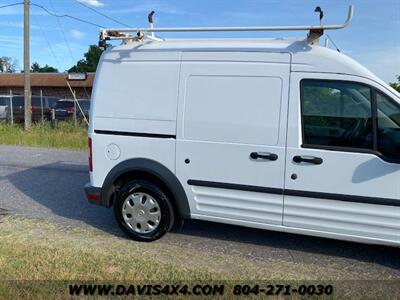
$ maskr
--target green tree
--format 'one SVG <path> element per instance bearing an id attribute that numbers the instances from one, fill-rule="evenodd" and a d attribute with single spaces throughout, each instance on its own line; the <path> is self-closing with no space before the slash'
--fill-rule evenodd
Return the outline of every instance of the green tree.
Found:
<path id="1" fill-rule="evenodd" d="M 389 83 L 389 85 L 400 93 L 400 74 L 399 76 L 398 74 L 397 79 L 398 82 Z"/>
<path id="2" fill-rule="evenodd" d="M 4 57 L 0 57 L 0 73 L 15 73 L 17 69 L 17 66 L 18 64 L 16 60 L 10 57 L 2 56 Z"/>
<path id="3" fill-rule="evenodd" d="M 47 65 L 47 64 L 41 67 L 38 62 L 34 62 L 31 66 L 31 72 L 36 73 L 58 73 L 58 69 L 55 68 L 51 66 Z"/>
<path id="4" fill-rule="evenodd" d="M 85 54 L 84 52 L 84 59 L 79 60 L 76 65 L 69 69 L 68 72 L 76 72 L 80 73 L 87 72 L 95 72 L 101 55 L 104 50 L 103 50 L 96 45 L 91 45 L 90 44 L 89 49 Z"/>

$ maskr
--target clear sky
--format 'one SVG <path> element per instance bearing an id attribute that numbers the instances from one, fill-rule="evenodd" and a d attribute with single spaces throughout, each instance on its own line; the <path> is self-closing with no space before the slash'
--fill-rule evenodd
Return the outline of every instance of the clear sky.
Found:
<path id="1" fill-rule="evenodd" d="M 262 25 L 299 25 L 318 24 L 317 14 L 313 12 L 316 5 L 321 6 L 325 13 L 324 24 L 340 23 L 345 20 L 349 4 L 355 4 L 355 14 L 353 22 L 345 29 L 328 32 L 342 52 L 357 60 L 387 82 L 394 81 L 396 74 L 400 74 L 400 0 L 286 0 L 79 0 L 109 16 L 132 26 L 146 26 L 148 11 L 156 10 L 155 20 L 156 26 L 239 26 Z M 52 65 L 63 71 L 73 65 L 87 49 L 89 44 L 98 44 L 98 28 L 69 19 L 52 17 L 36 7 L 31 7 L 31 61 Z M 21 68 L 23 61 L 22 33 L 23 8 L 22 5 L 0 9 L 0 56 L 11 56 L 17 59 Z M 66 13 L 106 27 L 117 27 L 121 25 L 109 20 L 80 5 L 77 0 L 32 0 L 32 2 L 44 6 L 53 12 L 60 14 Z M 193 37 L 253 37 L 304 37 L 306 32 L 275 32 L 271 33 L 205 33 L 189 34 Z M 22 0 L 0 0 L 0 6 L 17 2 Z M 187 37 L 188 35 L 176 34 L 162 34 L 163 37 Z"/>

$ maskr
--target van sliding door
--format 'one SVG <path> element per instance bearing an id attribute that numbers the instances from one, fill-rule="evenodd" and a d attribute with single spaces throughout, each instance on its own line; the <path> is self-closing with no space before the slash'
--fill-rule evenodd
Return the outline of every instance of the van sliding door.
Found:
<path id="1" fill-rule="evenodd" d="M 282 53 L 240 52 L 231 53 L 215 52 L 183 52 L 180 80 L 176 154 L 176 167 L 177 175 L 184 186 L 189 199 L 192 217 L 202 219 L 264 228 L 267 224 L 282 225 L 285 150 L 288 92 L 288 82 L 290 66 L 290 55 Z"/>

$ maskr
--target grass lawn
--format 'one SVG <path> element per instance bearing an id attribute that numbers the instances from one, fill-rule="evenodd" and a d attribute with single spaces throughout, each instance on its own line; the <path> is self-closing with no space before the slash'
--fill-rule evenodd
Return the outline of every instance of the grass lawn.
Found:
<path id="1" fill-rule="evenodd" d="M 159 241 L 151 243 L 140 243 L 103 232 L 97 229 L 65 226 L 46 221 L 9 216 L 0 220 L 0 299 L 33 298 L 46 298 L 50 295 L 57 296 L 52 298 L 63 298 L 68 296 L 68 284 L 77 284 L 83 282 L 101 284 L 150 284 L 170 284 L 185 283 L 191 285 L 202 283 L 213 284 L 224 282 L 229 292 L 237 281 L 265 284 L 273 282 L 282 284 L 289 281 L 293 281 L 300 285 L 299 280 L 311 281 L 315 284 L 327 283 L 336 284 L 338 280 L 351 280 L 361 275 L 351 270 L 341 270 L 329 265 L 322 267 L 299 262 L 288 262 L 276 260 L 255 261 L 244 257 L 196 250 Z M 359 290 L 346 290 L 346 292 L 359 296 Z"/>
<path id="2" fill-rule="evenodd" d="M 2 122 L 0 124 L 0 144 L 43 147 L 72 149 L 83 150 L 87 149 L 87 126 L 83 123 L 79 123 L 76 125 L 72 122 L 60 122 L 53 128 L 50 123 L 40 123 L 32 124 L 32 128 L 27 131 L 23 130 L 23 124 L 16 124 L 12 125 Z"/>

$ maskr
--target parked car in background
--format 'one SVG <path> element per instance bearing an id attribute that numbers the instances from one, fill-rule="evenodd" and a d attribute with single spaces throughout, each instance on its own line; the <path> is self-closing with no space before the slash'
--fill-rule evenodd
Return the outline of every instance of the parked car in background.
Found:
<path id="1" fill-rule="evenodd" d="M 84 115 L 85 116 L 87 120 L 89 120 L 90 102 L 90 100 L 78 100 Z M 81 111 L 79 110 L 81 109 L 77 109 L 77 116 L 79 119 L 83 119 L 83 116 Z"/>
<path id="2" fill-rule="evenodd" d="M 51 111 L 54 107 L 58 100 L 59 102 L 60 98 L 56 97 L 45 97 L 47 100 L 46 99 L 48 107 L 50 108 L 50 113 Z"/>
<path id="3" fill-rule="evenodd" d="M 51 111 L 56 102 L 60 99 L 56 97 L 51 97 L 46 96 L 42 97 L 38 96 L 32 96 L 31 103 L 32 121 L 36 122 L 42 120 L 42 105 L 43 107 L 43 120 L 51 120 Z M 11 100 L 9 96 L 8 104 L 6 108 L 6 119 L 11 121 L 11 106 L 10 101 L 12 103 L 13 112 L 12 110 L 13 118 L 14 122 L 24 122 L 24 96 L 13 96 Z"/>
<path id="4" fill-rule="evenodd" d="M 83 116 L 75 101 L 71 99 L 67 99 L 63 100 L 58 100 L 54 107 L 55 111 L 55 119 L 58 120 L 72 120 L 76 112 L 76 118 L 79 119 L 83 119 Z M 78 101 L 83 111 L 85 116 L 88 118 L 89 111 L 90 105 L 90 101 L 86 99 L 78 99 Z"/>
<path id="5" fill-rule="evenodd" d="M 10 96 L 5 95 L 3 96 L 4 95 L 0 96 L 0 120 L 6 119 L 6 108 L 9 104 L 9 102 Z"/>
<path id="6" fill-rule="evenodd" d="M 13 97 L 12 98 L 12 104 L 8 105 L 6 109 L 6 118 L 9 122 L 12 118 L 16 123 L 23 122 L 24 120 L 24 96 L 15 96 Z M 34 97 L 32 97 L 32 105 L 34 102 Z M 11 108 L 12 106 L 12 110 L 11 112 Z"/>

